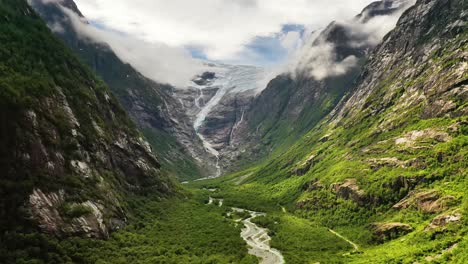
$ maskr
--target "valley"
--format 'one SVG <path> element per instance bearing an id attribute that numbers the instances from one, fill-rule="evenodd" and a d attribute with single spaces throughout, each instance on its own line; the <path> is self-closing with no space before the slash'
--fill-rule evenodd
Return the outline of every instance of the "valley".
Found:
<path id="1" fill-rule="evenodd" d="M 220 264 L 401 263 L 468 263 L 468 161 L 468 3 L 464 0 L 385 0 L 373 2 L 347 21 L 334 21 L 304 40 L 295 61 L 263 86 L 269 70 L 261 66 L 237 65 L 198 59 L 202 69 L 184 86 L 161 83 L 144 75 L 111 45 L 91 38 L 85 28 L 97 26 L 88 21 L 73 0 L 0 0 L 0 263 L 171 264 Z"/>

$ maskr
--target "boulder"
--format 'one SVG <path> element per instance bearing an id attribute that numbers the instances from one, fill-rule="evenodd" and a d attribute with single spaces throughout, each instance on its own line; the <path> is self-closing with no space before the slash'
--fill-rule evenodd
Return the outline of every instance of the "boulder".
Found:
<path id="1" fill-rule="evenodd" d="M 381 242 L 399 237 L 408 233 L 412 231 L 413 229 L 410 225 L 402 223 L 395 222 L 391 222 L 389 223 L 375 223 L 371 224 L 371 229 L 375 237 Z"/>
<path id="2" fill-rule="evenodd" d="M 462 215 L 458 212 L 453 212 L 449 214 L 444 214 L 436 216 L 431 222 L 425 229 L 427 231 L 433 230 L 435 229 L 444 228 L 447 224 L 452 223 L 459 223 L 462 217 Z"/>
<path id="3" fill-rule="evenodd" d="M 375 158 L 367 159 L 366 161 L 369 165 L 371 169 L 376 170 L 377 170 L 384 167 L 397 168 L 405 168 L 412 167 L 420 169 L 424 169 L 427 166 L 424 159 L 420 157 L 408 160 L 403 161 L 398 159 L 394 157 L 386 157 L 384 158 Z"/>
<path id="4" fill-rule="evenodd" d="M 315 181 L 311 181 L 303 185 L 303 190 L 306 191 L 311 192 L 317 190 L 324 189 L 325 186 L 319 181 L 313 180 Z"/>
<path id="5" fill-rule="evenodd" d="M 315 160 L 316 156 L 312 154 L 304 161 L 298 164 L 293 170 L 293 174 L 297 176 L 302 176 L 306 174 L 310 169 L 315 162 Z"/>
<path id="6" fill-rule="evenodd" d="M 440 143 L 441 142 L 447 142 L 451 140 L 451 136 L 447 133 L 443 131 L 439 131 L 431 129 L 420 130 L 411 131 L 405 134 L 400 137 L 395 139 L 395 143 L 396 145 L 400 145 L 406 147 L 413 147 L 420 141 L 425 141 L 432 140 Z"/>
<path id="7" fill-rule="evenodd" d="M 364 205 L 367 199 L 364 191 L 359 189 L 359 187 L 357 184 L 357 180 L 355 179 L 347 179 L 342 183 L 333 183 L 331 186 L 331 190 L 335 193 L 338 198 L 342 198 L 347 200 L 351 200 L 355 202 L 360 205 Z"/>
<path id="8" fill-rule="evenodd" d="M 452 196 L 448 196 L 440 197 L 440 194 L 435 190 L 429 190 L 425 191 L 413 191 L 409 193 L 406 197 L 393 206 L 394 209 L 404 209 L 414 207 L 427 213 L 434 213 L 443 211 L 447 209 L 450 205 L 454 203 L 456 199 Z"/>

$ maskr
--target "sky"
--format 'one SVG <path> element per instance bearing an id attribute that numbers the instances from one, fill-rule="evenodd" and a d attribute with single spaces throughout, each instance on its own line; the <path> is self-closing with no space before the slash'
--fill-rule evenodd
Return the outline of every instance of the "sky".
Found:
<path id="1" fill-rule="evenodd" d="M 279 74 L 290 73 L 293 78 L 299 73 L 303 73 L 317 80 L 322 80 L 331 76 L 340 76 L 356 66 L 358 59 L 353 56 L 338 60 L 333 43 L 316 41 L 319 33 L 334 21 L 346 28 L 349 33 L 358 35 L 364 43 L 349 43 L 357 46 L 365 44 L 377 45 L 386 33 L 394 27 L 404 9 L 392 15 L 376 17 L 364 23 L 354 18 L 369 4 L 375 0 L 130 0 L 74 0 L 85 17 L 85 20 L 63 6 L 79 36 L 89 41 L 107 44 L 122 61 L 130 64 L 147 77 L 161 83 L 169 84 L 181 88 L 189 87 L 193 78 L 202 73 L 214 69 L 207 66 L 205 61 L 239 65 L 252 65 L 264 68 L 263 74 L 258 77 L 258 91 L 262 90 L 270 80 Z M 59 4 L 66 0 L 28 0 L 55 4 Z M 54 30 L 60 30 L 60 25 L 49 25 Z M 409 0 L 403 3 L 412 3 L 416 0 Z"/>
<path id="2" fill-rule="evenodd" d="M 273 66 L 283 63 L 294 50 L 298 49 L 311 31 L 321 29 L 334 20 L 347 20 L 358 14 L 371 0 L 188 0 L 75 0 L 79 8 L 93 25 L 99 25 L 101 30 L 119 32 L 132 38 L 152 44 L 178 49 L 188 53 L 191 57 L 237 64 L 245 64 L 261 66 Z"/>

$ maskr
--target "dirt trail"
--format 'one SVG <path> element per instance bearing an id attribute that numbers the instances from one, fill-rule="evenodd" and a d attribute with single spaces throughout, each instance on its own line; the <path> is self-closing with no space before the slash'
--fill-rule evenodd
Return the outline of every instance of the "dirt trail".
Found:
<path id="1" fill-rule="evenodd" d="M 358 251 L 359 250 L 359 246 L 345 237 L 335 231 L 331 229 L 328 229 L 328 231 L 340 238 L 347 242 L 348 243 L 353 247 L 355 251 Z"/>

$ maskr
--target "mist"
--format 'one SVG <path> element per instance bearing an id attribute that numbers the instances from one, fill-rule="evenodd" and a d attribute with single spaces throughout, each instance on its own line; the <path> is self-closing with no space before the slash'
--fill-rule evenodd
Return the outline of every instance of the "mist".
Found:
<path id="1" fill-rule="evenodd" d="M 141 73 L 145 76 L 153 80 L 161 83 L 168 84 L 181 88 L 185 87 L 189 84 L 193 77 L 202 72 L 205 68 L 201 61 L 192 58 L 189 52 L 183 48 L 171 47 L 162 43 L 151 43 L 120 32 L 101 29 L 90 24 L 85 20 L 77 15 L 72 11 L 64 7 L 61 7 L 68 16 L 75 30 L 82 39 L 88 41 L 98 43 L 104 43 L 108 45 L 122 61 L 130 64 Z M 53 25 L 52 30 L 61 30 L 60 25 Z"/>
<path id="2" fill-rule="evenodd" d="M 357 65 L 359 59 L 354 56 L 349 56 L 341 60 L 337 59 L 335 44 L 326 41 L 320 33 L 320 31 L 310 32 L 308 37 L 300 48 L 295 51 L 286 65 L 286 71 L 295 77 L 300 73 L 319 81 L 331 77 L 339 76 L 344 74 Z M 415 3 L 415 0 L 411 0 L 403 4 L 404 6 L 400 10 L 389 15 L 378 16 L 365 20 L 361 18 L 366 17 L 366 12 L 360 19 L 356 18 L 349 20 L 333 22 L 340 26 L 345 29 L 352 40 L 346 44 L 353 48 L 365 47 L 372 48 L 378 45 L 383 39 L 396 25 L 400 17 L 405 10 Z"/>

